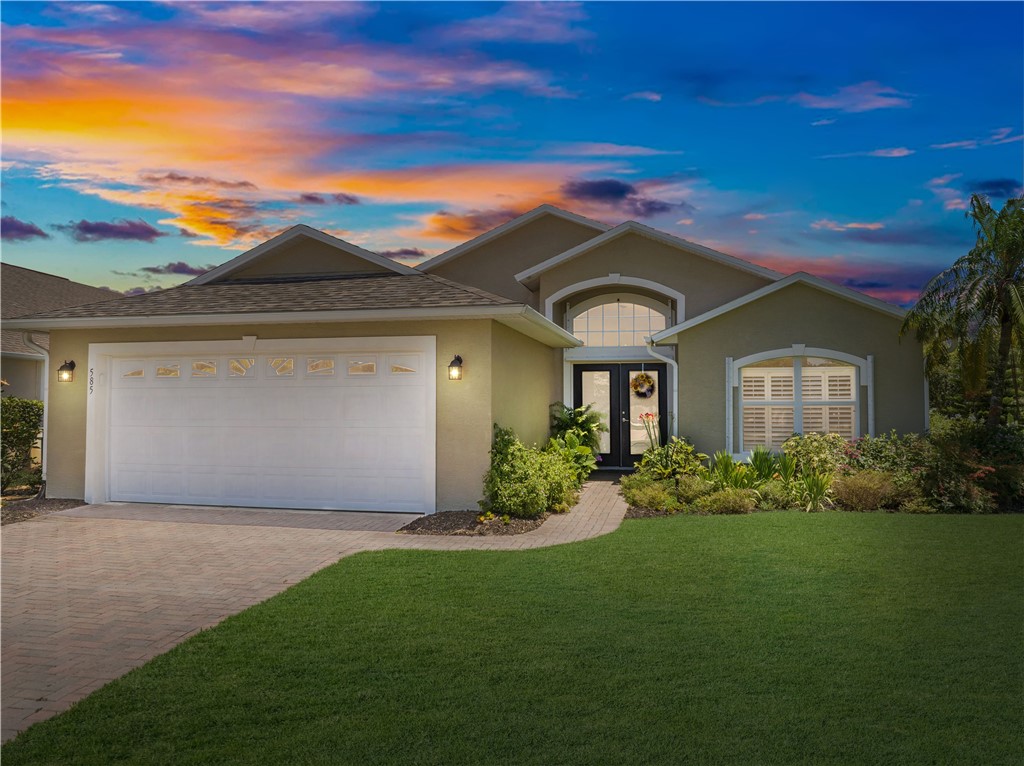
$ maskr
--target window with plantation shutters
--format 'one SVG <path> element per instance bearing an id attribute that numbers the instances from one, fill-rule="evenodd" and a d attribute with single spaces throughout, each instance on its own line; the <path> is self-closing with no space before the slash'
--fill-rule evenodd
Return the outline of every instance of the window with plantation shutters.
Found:
<path id="1" fill-rule="evenodd" d="M 754 363 L 740 369 L 741 424 L 742 448 L 746 452 L 759 445 L 777 449 L 794 433 L 837 433 L 847 439 L 856 437 L 857 400 L 857 368 L 849 364 L 817 357 L 786 357 Z"/>

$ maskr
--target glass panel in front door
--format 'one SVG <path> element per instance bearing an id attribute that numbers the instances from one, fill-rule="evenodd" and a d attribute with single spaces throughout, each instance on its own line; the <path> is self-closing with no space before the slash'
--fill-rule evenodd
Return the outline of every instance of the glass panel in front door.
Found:
<path id="1" fill-rule="evenodd" d="M 655 418 L 656 428 L 660 428 L 659 392 L 661 387 L 661 382 L 658 370 L 630 370 L 628 387 L 629 455 L 634 456 L 642 455 L 645 451 L 651 445 L 641 415 L 652 414 Z M 635 385 L 636 377 L 642 374 L 649 376 L 654 382 L 654 386 Z"/>
<path id="2" fill-rule="evenodd" d="M 592 405 L 594 411 L 601 414 L 602 420 L 606 427 L 610 425 L 611 399 L 611 374 L 608 370 L 600 371 L 591 371 L 587 370 L 582 372 L 582 405 Z M 611 437 L 609 429 L 600 433 L 599 446 L 599 452 L 603 454 L 611 453 Z"/>

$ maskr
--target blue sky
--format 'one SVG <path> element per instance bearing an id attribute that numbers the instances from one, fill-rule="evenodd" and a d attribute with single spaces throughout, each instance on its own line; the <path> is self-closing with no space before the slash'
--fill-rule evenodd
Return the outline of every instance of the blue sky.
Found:
<path id="1" fill-rule="evenodd" d="M 545 201 L 614 224 L 630 218 L 785 272 L 802 269 L 896 302 L 911 302 L 924 281 L 967 250 L 974 239 L 963 213 L 971 192 L 985 192 L 997 206 L 1020 191 L 1024 160 L 1024 5 L 1017 3 L 378 3 L 3 3 L 3 260 L 123 291 L 168 287 L 300 221 L 409 262 L 440 252 Z"/>

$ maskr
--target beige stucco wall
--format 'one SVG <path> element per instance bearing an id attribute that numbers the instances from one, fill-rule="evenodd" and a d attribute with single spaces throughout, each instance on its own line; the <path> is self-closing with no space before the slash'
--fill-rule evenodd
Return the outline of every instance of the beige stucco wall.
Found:
<path id="1" fill-rule="evenodd" d="M 43 371 L 43 362 L 27 359 L 4 357 L 0 361 L 0 377 L 7 381 L 7 385 L 3 388 L 3 393 L 7 395 L 37 400 L 41 398 L 41 387 Z"/>
<path id="2" fill-rule="evenodd" d="M 691 318 L 769 284 L 771 280 L 656 241 L 636 233 L 628 233 L 576 258 L 554 267 L 540 276 L 539 305 L 542 309 L 550 296 L 567 287 L 590 279 L 607 277 L 612 273 L 654 281 L 685 295 L 685 316 L 676 319 Z M 606 292 L 635 291 L 631 287 L 610 285 Z"/>
<path id="3" fill-rule="evenodd" d="M 482 289 L 537 308 L 537 295 L 516 281 L 515 275 L 602 233 L 593 228 L 549 214 L 541 216 L 508 233 L 432 269 L 430 273 Z"/>
<path id="4" fill-rule="evenodd" d="M 764 351 L 789 348 L 794 344 L 840 351 L 860 357 L 874 356 L 875 426 L 876 434 L 895 429 L 900 433 L 921 432 L 926 428 L 922 351 L 920 345 L 910 338 L 898 339 L 901 320 L 805 285 L 795 284 L 676 335 L 680 357 L 679 434 L 690 438 L 699 449 L 709 454 L 726 446 L 726 383 L 725 358 L 736 359 Z M 862 433 L 866 433 L 867 399 L 862 400 Z"/>
<path id="5" fill-rule="evenodd" d="M 408 322 L 237 326 L 201 328 L 146 328 L 115 330 L 55 331 L 51 333 L 52 358 L 75 359 L 79 366 L 73 384 L 50 385 L 50 405 L 48 475 L 48 496 L 53 497 L 83 498 L 84 492 L 88 343 L 233 340 L 249 334 L 265 339 L 320 337 L 436 336 L 437 365 L 437 510 L 477 509 L 491 441 L 492 405 L 492 321 L 486 320 Z M 447 379 L 447 365 L 456 353 L 466 361 L 466 376 L 456 383 Z M 515 345 L 502 335 L 505 345 Z"/>
<path id="6" fill-rule="evenodd" d="M 393 273 L 388 269 L 319 241 L 303 237 L 299 237 L 293 242 L 276 249 L 242 269 L 229 275 L 231 280 L 283 276 L 360 273 Z"/>
<path id="7" fill-rule="evenodd" d="M 492 418 L 498 425 L 512 428 L 525 444 L 543 446 L 549 437 L 549 406 L 560 398 L 561 364 L 561 349 L 552 349 L 505 326 L 495 323 L 492 326 Z"/>

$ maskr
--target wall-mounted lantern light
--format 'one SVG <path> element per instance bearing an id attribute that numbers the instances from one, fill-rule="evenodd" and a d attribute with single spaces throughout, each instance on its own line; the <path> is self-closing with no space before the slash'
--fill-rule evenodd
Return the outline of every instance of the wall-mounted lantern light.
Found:
<path id="1" fill-rule="evenodd" d="M 57 377 L 58 382 L 67 383 L 73 382 L 74 378 L 74 372 L 76 365 L 74 361 L 66 361 L 58 368 Z"/>
<path id="2" fill-rule="evenodd" d="M 463 358 L 459 355 L 455 355 L 451 363 L 449 364 L 448 369 L 449 380 L 457 381 L 462 379 L 463 375 Z"/>

